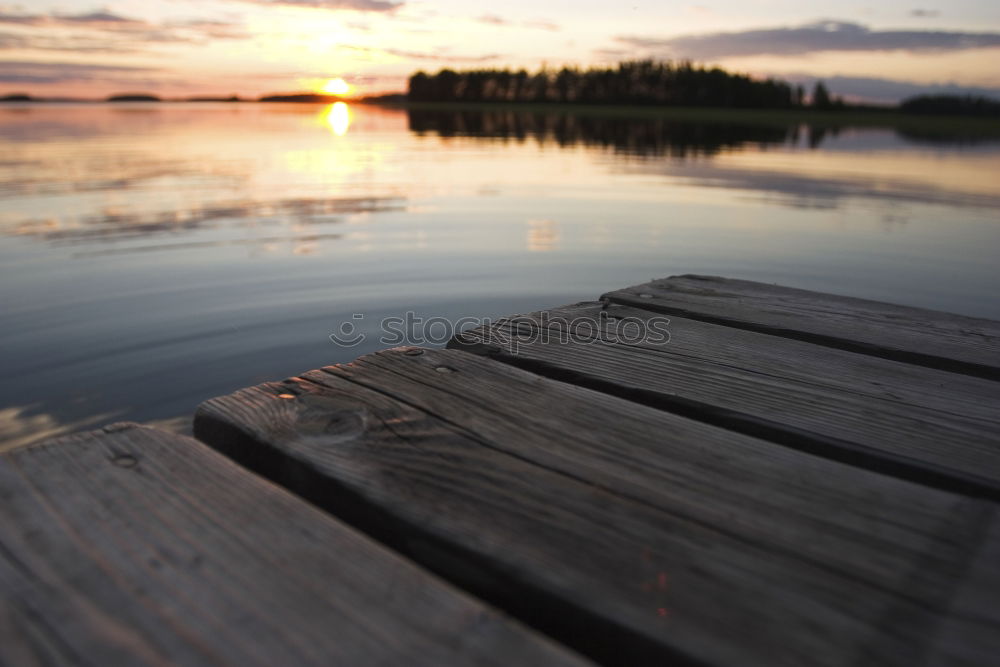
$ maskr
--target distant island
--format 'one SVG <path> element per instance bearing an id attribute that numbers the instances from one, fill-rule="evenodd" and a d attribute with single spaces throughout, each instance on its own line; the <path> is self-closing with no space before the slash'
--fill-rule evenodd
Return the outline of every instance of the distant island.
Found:
<path id="1" fill-rule="evenodd" d="M 245 101 L 237 95 L 233 94 L 228 96 L 196 96 L 184 98 L 182 101 L 187 102 L 240 102 Z"/>
<path id="2" fill-rule="evenodd" d="M 160 97 L 152 94 L 144 93 L 126 93 L 109 96 L 106 100 L 108 102 L 160 102 L 163 100 Z"/>
<path id="3" fill-rule="evenodd" d="M 418 102 L 491 102 L 640 105 L 751 108 L 788 108 L 802 105 L 805 94 L 803 89 L 775 79 L 757 80 L 745 75 L 729 73 L 719 68 L 700 67 L 687 62 L 677 64 L 645 60 L 621 63 L 615 67 L 581 69 L 565 67 L 557 71 L 544 68 L 534 73 L 504 69 L 478 69 L 459 72 L 445 68 L 432 76 L 420 71 L 409 78 L 408 100 Z M 837 102 L 825 93 L 824 103 L 832 106 Z"/>
<path id="4" fill-rule="evenodd" d="M 404 104 L 408 101 L 408 97 L 407 93 L 396 92 L 398 93 L 388 93 L 361 97 L 358 101 L 364 104 L 372 104 L 395 105 Z"/>
<path id="5" fill-rule="evenodd" d="M 623 62 L 611 67 L 542 69 L 530 74 L 527 70 L 492 69 L 474 69 L 459 71 L 445 68 L 433 75 L 420 71 L 409 77 L 406 102 L 442 103 L 541 104 L 558 104 L 756 109 L 887 112 L 896 111 L 907 114 L 966 115 L 1000 118 L 1000 102 L 983 97 L 942 95 L 909 98 L 898 105 L 851 104 L 832 94 L 822 81 L 817 81 L 808 97 L 804 88 L 778 79 L 755 79 L 743 74 L 734 74 L 717 67 L 702 66 L 687 62 L 641 60 Z"/>
<path id="6" fill-rule="evenodd" d="M 341 96 L 317 93 L 291 93 L 289 94 L 273 94 L 264 96 L 258 99 L 262 102 L 283 102 L 306 103 L 332 103 L 344 100 Z"/>

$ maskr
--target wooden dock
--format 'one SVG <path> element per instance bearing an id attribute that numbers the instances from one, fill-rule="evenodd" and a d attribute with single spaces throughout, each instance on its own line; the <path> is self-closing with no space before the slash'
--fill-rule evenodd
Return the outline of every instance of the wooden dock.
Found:
<path id="1" fill-rule="evenodd" d="M 1000 643 L 1000 322 L 720 278 L 681 276 L 608 293 L 599 300 L 510 318 L 456 336 L 445 350 L 400 347 L 207 401 L 195 415 L 193 439 L 125 423 L 0 455 L 0 665 L 370 665 L 996 665 Z"/>

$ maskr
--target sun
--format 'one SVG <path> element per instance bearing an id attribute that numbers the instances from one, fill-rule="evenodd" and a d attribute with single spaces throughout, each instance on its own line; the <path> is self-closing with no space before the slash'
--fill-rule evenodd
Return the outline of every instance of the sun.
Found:
<path id="1" fill-rule="evenodd" d="M 323 85 L 322 90 L 325 93 L 337 95 L 344 95 L 350 93 L 351 87 L 343 78 L 334 78 L 329 80 Z"/>

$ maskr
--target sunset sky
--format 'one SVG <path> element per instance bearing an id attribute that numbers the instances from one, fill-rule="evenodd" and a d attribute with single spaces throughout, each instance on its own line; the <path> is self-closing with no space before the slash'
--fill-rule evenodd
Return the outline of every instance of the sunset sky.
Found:
<path id="1" fill-rule="evenodd" d="M 0 93 L 97 97 L 124 91 L 148 91 L 171 97 L 214 93 L 254 96 L 267 92 L 318 90 L 331 78 L 343 77 L 358 95 L 403 90 L 407 75 L 418 69 L 549 66 L 606 64 L 643 57 L 687 58 L 761 76 L 777 76 L 806 83 L 823 76 L 835 93 L 887 102 L 925 90 L 961 90 L 1000 96 L 1000 3 L 995 0 L 814 2 L 795 0 L 710 0 L 690 2 L 578 0 L 508 0 L 502 3 L 473 0 L 111 0 L 34 0 L 21 4 L 0 4 Z"/>

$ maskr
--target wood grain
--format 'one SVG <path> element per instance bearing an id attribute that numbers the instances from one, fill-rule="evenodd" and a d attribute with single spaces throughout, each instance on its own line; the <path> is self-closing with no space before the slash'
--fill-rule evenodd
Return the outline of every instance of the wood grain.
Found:
<path id="1" fill-rule="evenodd" d="M 360 534 L 191 439 L 123 423 L 104 430 L 5 453 L 0 464 L 0 665 L 441 665 L 582 664 L 582 660 L 508 620 Z"/>
<path id="2" fill-rule="evenodd" d="M 551 376 L 565 379 L 829 457 L 950 490 L 1000 499 L 1000 383 L 731 327 L 677 317 L 667 317 L 627 306 L 590 303 L 572 305 L 501 321 L 457 336 L 450 345 L 483 354 Z M 670 336 L 655 336 L 657 325 Z"/>
<path id="3" fill-rule="evenodd" d="M 747 281 L 708 276 L 686 275 L 673 277 L 606 293 L 602 298 L 613 302 L 680 316 L 793 338 L 853 351 L 996 380 L 1000 379 L 1000 323 L 989 320 Z"/>
<path id="4" fill-rule="evenodd" d="M 608 664 L 835 665 L 985 664 L 1000 652 L 1000 610 L 980 591 L 998 585 L 996 508 L 993 504 L 935 490 L 830 461 L 461 352 L 397 349 L 210 401 L 199 407 L 194 428 L 200 438 L 572 647 Z"/>

